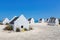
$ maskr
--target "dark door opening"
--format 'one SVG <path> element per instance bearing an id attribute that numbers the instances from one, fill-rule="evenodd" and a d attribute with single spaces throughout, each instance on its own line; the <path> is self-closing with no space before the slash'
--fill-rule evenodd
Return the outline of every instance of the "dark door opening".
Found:
<path id="1" fill-rule="evenodd" d="M 20 29 L 18 28 L 16 28 L 16 32 L 20 32 Z"/>
<path id="2" fill-rule="evenodd" d="M 60 18 L 59 20 L 59 26 L 60 24 Z"/>
<path id="3" fill-rule="evenodd" d="M 23 25 L 20 27 L 23 28 Z"/>

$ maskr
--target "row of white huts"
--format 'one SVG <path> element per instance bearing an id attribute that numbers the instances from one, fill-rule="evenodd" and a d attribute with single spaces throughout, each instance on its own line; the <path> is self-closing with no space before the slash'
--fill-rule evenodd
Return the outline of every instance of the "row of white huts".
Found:
<path id="1" fill-rule="evenodd" d="M 29 30 L 29 28 L 30 26 L 28 25 L 32 24 L 36 24 L 33 18 L 26 19 L 24 15 L 22 15 L 18 17 L 17 16 L 13 17 L 10 21 L 8 18 L 5 18 L 3 22 L 2 21 L 3 25 L 6 25 L 8 23 L 13 26 L 13 30 L 16 31 L 16 28 L 23 29 L 21 28 L 25 28 Z M 59 20 L 56 18 L 52 17 L 46 20 L 42 19 L 38 19 L 40 20 L 36 23 L 41 24 L 43 25 L 43 23 L 47 23 L 49 25 L 58 25 L 59 24 Z"/>
<path id="2" fill-rule="evenodd" d="M 22 15 L 18 17 L 16 16 L 15 16 L 10 20 L 7 18 L 5 18 L 3 22 L 2 21 L 3 25 L 6 25 L 7 23 L 11 25 L 12 27 L 13 25 L 13 29 L 15 32 L 17 27 L 18 28 L 21 30 L 23 28 L 27 28 L 25 29 L 29 30 L 29 25 L 30 23 L 34 23 L 34 19 L 32 18 L 28 20 L 26 19 L 24 15 Z"/>

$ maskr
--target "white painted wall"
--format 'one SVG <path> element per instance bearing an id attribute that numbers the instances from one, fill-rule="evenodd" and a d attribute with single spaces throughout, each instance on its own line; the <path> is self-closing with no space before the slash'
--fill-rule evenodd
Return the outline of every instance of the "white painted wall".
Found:
<path id="1" fill-rule="evenodd" d="M 56 17 L 55 23 L 56 21 L 56 25 L 59 25 L 59 22 L 57 18 Z"/>
<path id="2" fill-rule="evenodd" d="M 32 18 L 30 23 L 32 24 L 35 23 L 33 18 Z"/>
<path id="3" fill-rule="evenodd" d="M 42 23 L 44 23 L 44 19 L 42 19 Z"/>

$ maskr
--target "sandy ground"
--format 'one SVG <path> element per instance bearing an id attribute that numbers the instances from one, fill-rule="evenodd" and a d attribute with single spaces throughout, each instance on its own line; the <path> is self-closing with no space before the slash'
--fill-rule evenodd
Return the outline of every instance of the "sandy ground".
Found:
<path id="1" fill-rule="evenodd" d="M 43 26 L 42 25 L 40 26 L 41 25 L 37 26 L 36 24 L 31 26 L 35 29 L 34 30 L 23 32 L 0 32 L 0 40 L 60 40 L 60 26 L 45 26 L 47 25 Z"/>
<path id="2" fill-rule="evenodd" d="M 0 25 L 0 32 L 4 30 L 3 29 L 8 25 Z"/>

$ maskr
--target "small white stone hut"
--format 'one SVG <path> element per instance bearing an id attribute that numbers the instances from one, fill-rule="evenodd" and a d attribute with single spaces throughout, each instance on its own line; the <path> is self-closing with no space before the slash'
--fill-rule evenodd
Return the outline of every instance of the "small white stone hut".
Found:
<path id="1" fill-rule="evenodd" d="M 33 24 L 34 22 L 35 24 L 34 19 L 35 18 L 30 18 L 28 19 L 29 23 Z"/>
<path id="2" fill-rule="evenodd" d="M 7 23 L 9 23 L 9 19 L 7 18 L 5 18 L 2 23 L 5 25 Z"/>
<path id="3" fill-rule="evenodd" d="M 28 20 L 23 16 L 25 15 L 21 15 L 14 23 L 14 30 L 15 32 L 17 27 L 18 28 L 21 30 L 23 28 L 29 29 L 29 24 Z"/>
<path id="4" fill-rule="evenodd" d="M 56 18 L 55 22 L 57 26 L 58 24 L 59 26 L 59 20 Z"/>

